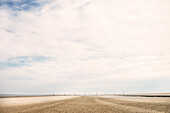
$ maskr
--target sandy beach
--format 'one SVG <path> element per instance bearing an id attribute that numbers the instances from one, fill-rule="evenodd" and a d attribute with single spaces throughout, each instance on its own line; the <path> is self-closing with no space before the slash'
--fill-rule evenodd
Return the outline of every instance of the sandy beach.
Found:
<path id="1" fill-rule="evenodd" d="M 21 105 L 32 104 L 43 103 L 47 102 L 58 101 L 68 99 L 75 98 L 78 96 L 44 96 L 40 97 L 14 97 L 4 98 L 0 98 L 0 106 L 14 106 Z"/>
<path id="2" fill-rule="evenodd" d="M 169 113 L 170 111 L 170 98 L 162 97 L 131 97 L 101 96 L 100 97 L 94 96 L 50 96 L 46 97 L 27 97 L 1 98 L 0 101 L 1 105 L 0 106 L 0 112 L 3 113 L 20 113 L 18 112 L 25 113 L 75 113 Z"/>

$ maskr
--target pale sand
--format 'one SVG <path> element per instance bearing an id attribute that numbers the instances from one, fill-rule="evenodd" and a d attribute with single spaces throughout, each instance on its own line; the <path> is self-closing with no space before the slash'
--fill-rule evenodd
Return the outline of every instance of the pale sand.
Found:
<path id="1" fill-rule="evenodd" d="M 31 104 L 40 103 L 49 102 L 62 100 L 74 98 L 79 97 L 77 96 L 45 96 L 41 97 L 19 97 L 5 98 L 0 98 L 0 106 L 7 106 L 22 105 Z"/>
<path id="2" fill-rule="evenodd" d="M 83 97 L 82 97 L 71 99 L 67 99 L 62 101 L 58 101 L 43 103 L 29 105 L 9 106 L 0 106 L 0 113 L 170 113 L 170 103 L 154 103 L 142 102 L 138 102 L 123 100 L 118 100 L 119 97 L 113 98 L 103 98 L 105 97 L 101 98 L 93 96 L 94 97 L 85 96 Z M 153 98 L 151 97 L 150 97 L 148 98 Z"/>
<path id="3" fill-rule="evenodd" d="M 140 102 L 155 103 L 170 103 L 170 98 L 168 97 L 130 97 L 122 96 L 124 97 L 118 96 L 101 96 L 99 97 L 108 98 L 113 98 L 117 100 L 129 101 Z"/>

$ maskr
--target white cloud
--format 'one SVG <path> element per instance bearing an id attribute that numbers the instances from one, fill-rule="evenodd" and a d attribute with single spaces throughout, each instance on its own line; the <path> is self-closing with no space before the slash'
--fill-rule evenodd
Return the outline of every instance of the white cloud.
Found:
<path id="1" fill-rule="evenodd" d="M 168 78 L 170 73 L 169 69 L 170 65 L 170 49 L 169 42 L 170 44 L 169 33 L 170 28 L 168 25 L 170 24 L 169 17 L 169 7 L 165 0 L 161 1 L 157 0 L 141 1 L 132 0 L 126 1 L 127 0 L 106 1 L 102 0 L 96 1 L 85 1 L 81 0 L 77 1 L 67 1 L 60 0 L 51 2 L 29 11 L 12 11 L 5 8 L 0 8 L 0 54 L 1 52 L 0 61 L 2 62 L 10 58 L 21 56 L 44 56 L 52 58 L 48 61 L 40 62 L 35 62 L 27 66 L 12 68 L 8 68 L 0 71 L 1 81 L 13 84 L 15 83 L 26 84 L 22 81 L 29 81 L 32 85 L 29 86 L 31 92 L 31 87 L 37 84 L 37 87 L 44 86 L 43 84 L 53 87 L 56 83 L 67 84 L 74 84 L 69 86 L 73 88 L 85 88 L 82 86 L 78 85 L 80 82 L 88 88 L 92 85 L 97 88 L 98 85 L 94 86 L 94 83 L 97 83 L 102 80 L 115 82 L 116 81 L 126 80 L 128 81 L 133 80 L 158 78 L 163 76 Z M 2 88 L 2 92 L 15 92 L 10 87 L 9 91 Z M 66 84 L 65 86 L 61 86 L 64 90 L 68 88 Z M 9 86 L 2 85 L 8 90 Z M 108 89 L 112 89 L 110 85 L 108 85 Z M 43 92 L 50 92 L 47 89 Z M 21 80 L 11 80 L 17 78 Z M 164 86 L 160 86 L 161 89 Z"/>

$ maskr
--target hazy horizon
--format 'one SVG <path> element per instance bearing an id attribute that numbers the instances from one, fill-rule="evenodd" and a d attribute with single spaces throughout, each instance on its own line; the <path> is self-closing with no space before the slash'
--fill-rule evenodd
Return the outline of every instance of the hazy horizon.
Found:
<path id="1" fill-rule="evenodd" d="M 65 93 L 70 92 L 85 93 L 105 92 L 110 93 L 114 92 L 119 93 L 125 92 L 126 93 L 152 93 L 170 92 L 170 27 L 170 6 L 170 1 L 164 0 L 81 0 L 0 0 L 0 93 L 54 93 Z"/>

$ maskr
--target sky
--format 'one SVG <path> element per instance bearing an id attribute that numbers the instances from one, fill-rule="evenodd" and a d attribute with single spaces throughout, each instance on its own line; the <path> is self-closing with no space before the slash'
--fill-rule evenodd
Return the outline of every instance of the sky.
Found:
<path id="1" fill-rule="evenodd" d="M 131 93 L 162 92 L 170 92 L 170 27 L 170 0 L 0 0 L 0 93 L 65 93 L 85 93 L 93 93 L 97 92 L 101 93 L 106 92 L 111 93 L 115 92 L 120 93 L 124 92 Z"/>

